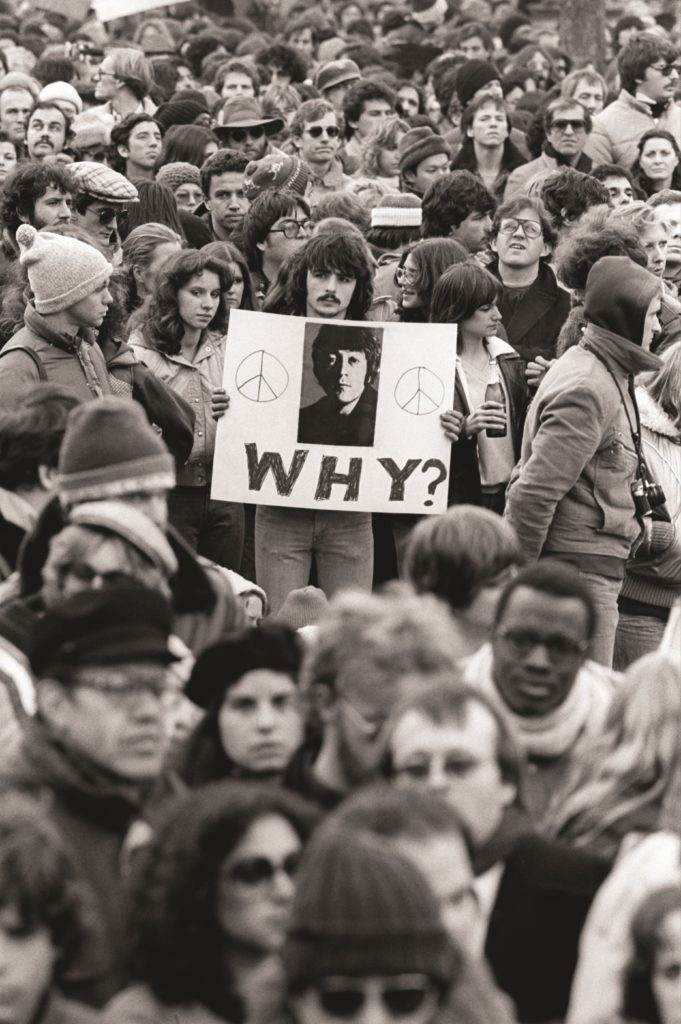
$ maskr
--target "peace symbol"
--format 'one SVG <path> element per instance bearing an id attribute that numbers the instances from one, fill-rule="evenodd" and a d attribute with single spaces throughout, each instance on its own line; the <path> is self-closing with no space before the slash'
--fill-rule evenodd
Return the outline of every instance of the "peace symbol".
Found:
<path id="1" fill-rule="evenodd" d="M 237 389 L 242 396 L 252 402 L 261 403 L 275 401 L 283 395 L 289 383 L 289 374 L 285 367 L 278 358 L 261 348 L 247 356 L 238 365 L 235 376 L 235 382 Z"/>
<path id="2" fill-rule="evenodd" d="M 428 415 L 436 411 L 441 405 L 444 399 L 445 389 L 443 382 L 435 373 L 423 366 L 416 366 L 404 372 L 398 380 L 394 392 L 395 401 L 400 408 L 407 413 L 418 416 Z"/>

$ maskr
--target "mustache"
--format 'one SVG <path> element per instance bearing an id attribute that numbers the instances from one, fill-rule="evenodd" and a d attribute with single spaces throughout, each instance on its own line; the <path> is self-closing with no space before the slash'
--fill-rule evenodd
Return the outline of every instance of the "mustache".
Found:
<path id="1" fill-rule="evenodd" d="M 334 302 L 339 305 L 339 301 L 336 296 L 332 293 L 325 293 L 320 297 L 319 301 L 324 301 L 326 300 Z"/>

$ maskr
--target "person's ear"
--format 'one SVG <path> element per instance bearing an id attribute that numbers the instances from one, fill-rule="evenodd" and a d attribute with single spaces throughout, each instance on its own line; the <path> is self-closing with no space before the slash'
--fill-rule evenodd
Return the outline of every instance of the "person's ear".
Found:
<path id="1" fill-rule="evenodd" d="M 44 465 L 38 465 L 38 480 L 42 489 L 50 493 L 55 492 L 58 478 L 58 469 Z"/>
<path id="2" fill-rule="evenodd" d="M 540 254 L 540 258 L 543 258 L 549 255 L 552 251 L 552 246 L 547 242 L 545 240 Z"/>
<path id="3" fill-rule="evenodd" d="M 401 172 L 403 181 L 411 187 L 414 187 L 415 181 L 415 172 L 412 170 L 405 170 Z"/>
<path id="4" fill-rule="evenodd" d="M 260 252 L 264 252 L 265 250 L 265 242 L 256 242 L 256 247 Z"/>
<path id="5" fill-rule="evenodd" d="M 127 146 L 122 145 L 118 145 L 117 150 L 118 154 L 125 159 L 129 158 L 128 157 L 130 152 Z"/>
<path id="6" fill-rule="evenodd" d="M 329 687 L 323 684 L 317 683 L 313 683 L 310 688 L 308 694 L 308 700 L 311 709 L 325 726 L 329 724 L 335 717 L 337 703 L 333 693 Z"/>
<path id="7" fill-rule="evenodd" d="M 291 145 L 298 151 L 300 151 L 302 141 L 301 136 L 291 134 L 290 139 Z"/>
<path id="8" fill-rule="evenodd" d="M 497 240 L 497 236 L 492 235 L 489 240 L 489 246 L 492 252 L 498 253 Z"/>
<path id="9" fill-rule="evenodd" d="M 138 267 L 134 266 L 132 267 L 134 280 L 137 286 L 143 286 L 144 272 Z"/>
<path id="10" fill-rule="evenodd" d="M 502 803 L 505 808 L 511 806 L 515 801 L 518 795 L 517 786 L 513 783 L 509 781 L 504 781 L 501 788 L 502 798 Z"/>

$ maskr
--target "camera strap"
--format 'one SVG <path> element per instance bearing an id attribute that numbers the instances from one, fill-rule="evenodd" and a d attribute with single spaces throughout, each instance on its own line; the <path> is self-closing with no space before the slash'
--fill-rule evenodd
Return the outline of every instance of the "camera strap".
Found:
<path id="1" fill-rule="evenodd" d="M 611 368 L 598 352 L 590 349 L 591 353 L 601 362 L 611 377 L 617 389 L 629 427 L 637 460 L 637 478 L 644 481 L 648 480 L 649 474 L 642 451 L 640 414 L 635 394 L 634 375 L 628 374 L 628 392 L 634 408 L 635 426 L 632 421 L 623 391 L 616 376 Z"/>

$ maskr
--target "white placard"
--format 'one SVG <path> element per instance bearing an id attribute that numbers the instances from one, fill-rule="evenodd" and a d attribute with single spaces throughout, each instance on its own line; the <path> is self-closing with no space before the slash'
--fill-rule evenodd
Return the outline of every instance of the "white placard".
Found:
<path id="1" fill-rule="evenodd" d="M 218 425 L 213 471 L 212 497 L 221 500 L 290 507 L 369 512 L 438 513 L 446 510 L 451 447 L 442 430 L 439 414 L 453 407 L 457 329 L 452 325 L 369 323 L 310 319 L 235 310 L 231 311 L 224 369 L 224 386 L 230 398 L 230 407 Z M 318 354 L 316 366 L 312 363 L 315 342 Z M 377 361 L 374 379 L 369 371 Z"/>
<path id="2" fill-rule="evenodd" d="M 116 19 L 165 7 L 178 3 L 178 0 L 93 0 L 93 7 L 98 20 L 106 22 Z"/>

